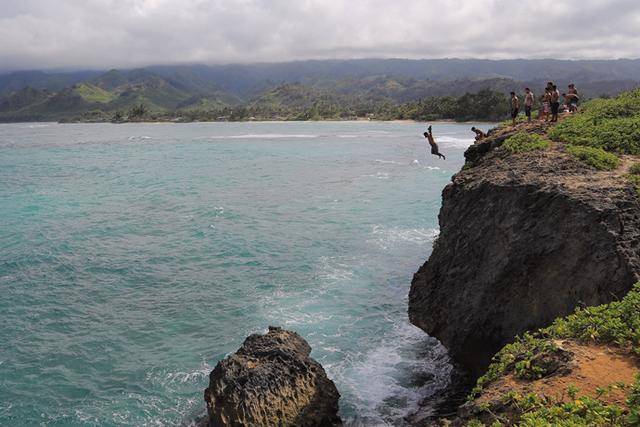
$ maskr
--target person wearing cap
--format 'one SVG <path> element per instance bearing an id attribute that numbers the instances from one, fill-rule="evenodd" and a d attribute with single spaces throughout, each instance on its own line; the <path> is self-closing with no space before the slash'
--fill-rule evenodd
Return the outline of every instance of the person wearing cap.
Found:
<path id="1" fill-rule="evenodd" d="M 525 88 L 525 113 L 528 122 L 531 122 L 531 112 L 534 102 L 535 98 L 533 92 L 532 92 L 529 87 Z"/>

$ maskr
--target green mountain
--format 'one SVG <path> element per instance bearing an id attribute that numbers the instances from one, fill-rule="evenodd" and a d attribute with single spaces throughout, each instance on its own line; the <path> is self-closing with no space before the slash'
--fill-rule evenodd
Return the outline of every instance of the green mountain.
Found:
<path id="1" fill-rule="evenodd" d="M 399 106 L 439 97 L 460 97 L 485 90 L 505 94 L 513 90 L 520 93 L 524 87 L 541 88 L 551 78 L 564 88 L 570 82 L 576 82 L 584 98 L 614 94 L 637 87 L 640 76 L 640 60 L 597 61 L 517 60 L 499 61 L 447 59 L 437 60 L 364 59 L 350 60 L 304 61 L 287 63 L 211 66 L 197 65 L 148 67 L 140 69 L 66 73 L 24 72 L 0 74 L 0 121 L 63 120 L 108 120 L 115 116 L 126 119 L 135 109 L 137 118 L 162 119 L 209 120 L 213 118 L 247 119 L 252 118 L 339 118 L 361 116 L 392 117 L 405 116 L 407 109 Z M 427 107 L 428 112 L 442 108 Z"/>

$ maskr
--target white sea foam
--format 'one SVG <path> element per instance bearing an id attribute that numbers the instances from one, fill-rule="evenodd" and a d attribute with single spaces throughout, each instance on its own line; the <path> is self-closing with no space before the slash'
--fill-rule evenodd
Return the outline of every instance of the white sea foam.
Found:
<path id="1" fill-rule="evenodd" d="M 153 369 L 146 374 L 145 380 L 152 384 L 159 384 L 166 387 L 172 384 L 181 383 L 190 383 L 197 384 L 206 379 L 210 372 L 212 371 L 213 367 L 205 361 L 202 361 L 199 367 L 190 371 L 171 371 L 164 369 Z"/>
<path id="2" fill-rule="evenodd" d="M 352 395 L 359 418 L 352 423 L 358 425 L 395 425 L 405 417 L 415 412 L 424 398 L 434 394 L 448 386 L 451 368 L 445 348 L 406 321 L 395 325 L 393 329 L 376 341 L 377 344 L 348 367 L 332 366 L 327 369 L 330 376 L 338 375 L 343 386 Z"/>
<path id="3" fill-rule="evenodd" d="M 152 137 L 143 135 L 144 136 L 131 136 L 127 139 L 130 141 L 135 141 L 148 140 Z"/>
<path id="4" fill-rule="evenodd" d="M 436 142 L 440 144 L 443 147 L 463 148 L 467 148 L 474 143 L 473 138 L 459 138 L 447 136 L 442 136 L 440 137 L 436 137 Z"/>
<path id="5" fill-rule="evenodd" d="M 392 227 L 390 228 L 379 225 L 374 225 L 372 228 L 373 241 L 381 248 L 386 250 L 392 245 L 399 244 L 407 242 L 421 245 L 431 243 L 435 240 L 439 233 L 438 229 L 426 228 L 410 228 Z"/>

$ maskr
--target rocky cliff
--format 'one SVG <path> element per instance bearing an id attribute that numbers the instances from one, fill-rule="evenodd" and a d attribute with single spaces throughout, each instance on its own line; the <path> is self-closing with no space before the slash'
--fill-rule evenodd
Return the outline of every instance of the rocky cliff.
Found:
<path id="1" fill-rule="evenodd" d="M 327 376 L 321 365 L 309 356 L 311 349 L 307 342 L 296 333 L 271 326 L 266 335 L 250 335 L 237 352 L 218 363 L 210 375 L 210 383 L 204 394 L 208 415 L 208 422 L 211 427 L 234 426 L 300 426 L 313 427 L 341 425 L 341 421 L 338 415 L 338 401 L 340 396 L 334 384 Z"/>
<path id="2" fill-rule="evenodd" d="M 637 192 L 624 177 L 625 166 L 611 172 L 597 171 L 566 153 L 562 144 L 554 144 L 550 149 L 518 153 L 511 153 L 499 147 L 509 132 L 501 130 L 481 145 L 472 147 L 466 155 L 468 163 L 443 191 L 443 203 L 439 216 L 440 234 L 429 259 L 414 276 L 409 297 L 409 314 L 411 322 L 442 342 L 449 350 L 452 357 L 476 376 L 483 372 L 494 353 L 518 334 L 550 324 L 557 317 L 566 315 L 579 305 L 591 306 L 609 302 L 623 296 L 640 277 L 640 206 Z M 537 125 L 520 125 L 530 132 L 544 133 L 545 129 Z"/>

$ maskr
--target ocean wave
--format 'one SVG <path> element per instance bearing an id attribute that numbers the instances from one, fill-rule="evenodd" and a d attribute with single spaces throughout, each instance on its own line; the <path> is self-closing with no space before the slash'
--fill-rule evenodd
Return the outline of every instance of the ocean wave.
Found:
<path id="1" fill-rule="evenodd" d="M 253 134 L 231 135 L 222 135 L 210 136 L 203 139 L 223 139 L 221 140 L 230 139 L 295 139 L 306 139 L 317 138 L 321 135 L 313 134 L 286 134 L 268 133 L 266 134 Z"/>
<path id="2" fill-rule="evenodd" d="M 403 163 L 391 160 L 387 160 L 375 159 L 375 162 L 384 164 L 388 164 L 403 165 Z"/>

